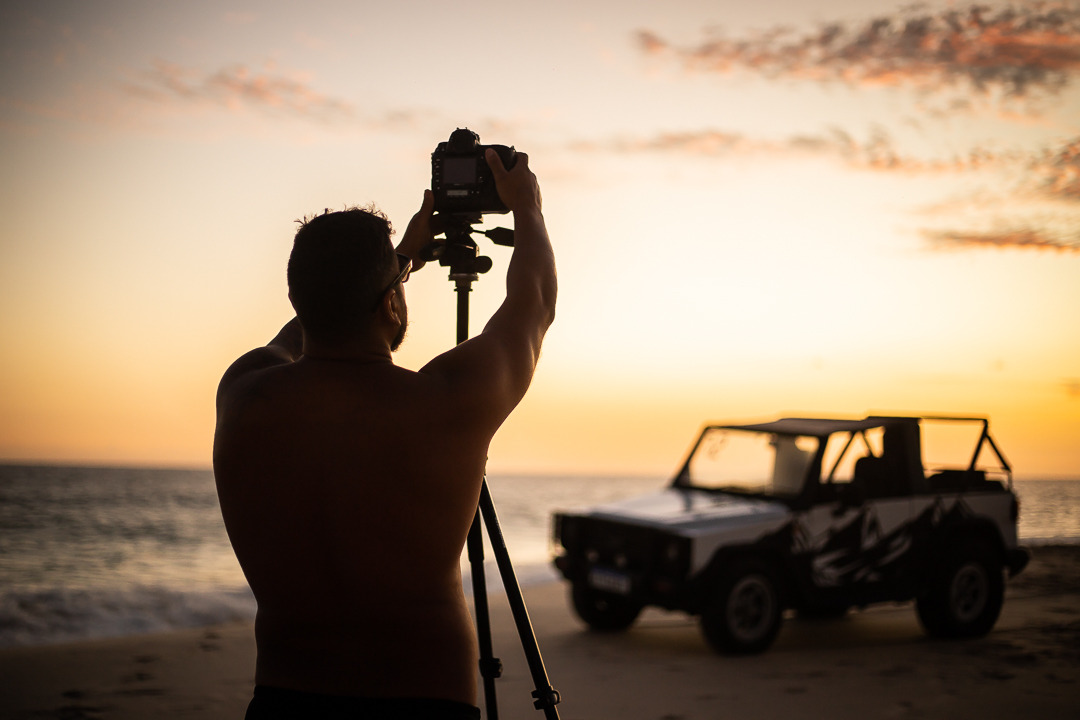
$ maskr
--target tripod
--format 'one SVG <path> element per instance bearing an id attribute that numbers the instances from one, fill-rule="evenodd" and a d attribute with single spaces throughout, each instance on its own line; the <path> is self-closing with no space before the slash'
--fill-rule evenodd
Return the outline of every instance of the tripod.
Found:
<path id="1" fill-rule="evenodd" d="M 495 681 L 502 673 L 501 660 L 494 658 L 485 578 L 482 522 L 486 524 L 488 535 L 536 689 L 532 693 L 535 708 L 544 711 L 547 720 L 559 720 L 556 704 L 560 701 L 559 693 L 551 687 L 522 594 L 513 569 L 485 477 L 482 482 L 478 508 L 467 538 L 467 550 L 470 563 L 480 658 L 479 667 L 484 687 L 486 715 L 488 720 L 497 720 L 498 716 Z M 457 345 L 469 338 L 469 294 L 479 274 L 489 271 L 492 265 L 490 258 L 480 256 L 476 242 L 472 239 L 473 225 L 482 218 L 477 214 L 452 214 L 444 217 L 446 243 L 432 252 L 432 259 L 437 254 L 440 264 L 450 268 L 449 279 L 454 282 L 457 295 Z M 498 244 L 513 245 L 512 231 L 500 227 L 483 233 Z"/>

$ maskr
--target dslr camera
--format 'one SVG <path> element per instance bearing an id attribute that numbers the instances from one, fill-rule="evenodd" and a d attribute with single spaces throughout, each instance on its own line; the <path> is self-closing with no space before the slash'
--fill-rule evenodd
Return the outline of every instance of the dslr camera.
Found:
<path id="1" fill-rule="evenodd" d="M 515 148 L 502 145 L 480 145 L 478 134 L 466 128 L 459 128 L 452 133 L 448 141 L 439 143 L 432 155 L 432 184 L 435 211 L 446 214 L 468 214 L 507 213 L 508 209 L 498 196 L 492 172 L 485 158 L 485 151 L 490 147 L 497 152 L 505 168 L 509 169 L 515 164 L 516 156 Z"/>

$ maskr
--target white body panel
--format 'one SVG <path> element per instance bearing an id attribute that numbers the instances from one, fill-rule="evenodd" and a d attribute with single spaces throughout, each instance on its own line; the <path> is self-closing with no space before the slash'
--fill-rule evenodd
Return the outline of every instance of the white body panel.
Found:
<path id="1" fill-rule="evenodd" d="M 793 556 L 811 555 L 812 581 L 821 588 L 882 580 L 879 570 L 898 561 L 912 546 L 912 525 L 925 514 L 932 527 L 956 511 L 989 519 L 1002 531 L 1005 547 L 1017 547 L 1016 530 L 1010 516 L 1012 495 L 1007 493 L 955 493 L 869 500 L 854 507 L 831 501 L 796 513 L 780 502 L 706 491 L 671 487 L 654 493 L 595 507 L 587 514 L 594 518 L 639 525 L 669 532 L 691 540 L 690 575 L 695 575 L 707 566 L 717 551 L 727 547 L 753 545 L 791 525 L 791 546 L 783 549 Z"/>

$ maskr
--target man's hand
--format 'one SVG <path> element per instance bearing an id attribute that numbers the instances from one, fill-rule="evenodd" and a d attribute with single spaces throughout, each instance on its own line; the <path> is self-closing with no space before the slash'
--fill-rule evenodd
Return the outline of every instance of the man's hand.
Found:
<path id="1" fill-rule="evenodd" d="M 423 256 L 423 250 L 436 241 L 434 235 L 442 231 L 439 227 L 439 218 L 433 216 L 434 210 L 434 195 L 430 189 L 425 189 L 421 209 L 411 219 L 407 226 L 401 241 L 397 247 L 397 251 L 411 258 L 413 271 L 420 269 L 425 263 Z"/>
<path id="2" fill-rule="evenodd" d="M 485 158 L 492 171 L 499 196 L 508 209 L 515 213 L 533 210 L 540 211 L 542 206 L 542 198 L 536 177 L 528 167 L 528 155 L 522 152 L 516 153 L 516 160 L 512 169 L 508 170 L 503 166 L 501 159 L 494 149 L 489 148 L 485 154 Z"/>

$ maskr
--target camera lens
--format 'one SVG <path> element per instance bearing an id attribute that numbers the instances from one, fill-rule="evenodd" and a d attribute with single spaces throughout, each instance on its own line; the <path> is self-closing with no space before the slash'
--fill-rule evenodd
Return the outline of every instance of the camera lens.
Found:
<path id="1" fill-rule="evenodd" d="M 464 153 L 473 151 L 477 148 L 479 141 L 479 136 L 474 132 L 466 128 L 458 128 L 450 136 L 448 143 L 449 148 L 455 152 Z"/>

